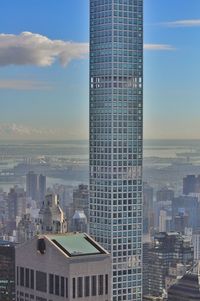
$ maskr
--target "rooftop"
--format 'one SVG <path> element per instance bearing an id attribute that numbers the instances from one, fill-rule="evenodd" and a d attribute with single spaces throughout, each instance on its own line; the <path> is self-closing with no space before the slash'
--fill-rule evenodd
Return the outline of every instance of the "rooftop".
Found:
<path id="1" fill-rule="evenodd" d="M 173 300 L 174 296 L 179 297 L 180 300 L 200 300 L 200 281 L 199 276 L 200 278 L 199 271 L 200 263 L 198 262 L 194 264 L 194 265 L 190 270 L 186 272 L 186 274 L 173 285 L 170 287 L 168 292 L 169 298 L 168 300 Z"/>
<path id="2" fill-rule="evenodd" d="M 107 254 L 107 252 L 91 238 L 86 234 L 84 233 L 66 233 L 68 234 L 49 235 L 45 235 L 47 238 L 65 253 L 70 257 L 80 256 L 91 255 L 103 254 Z"/>

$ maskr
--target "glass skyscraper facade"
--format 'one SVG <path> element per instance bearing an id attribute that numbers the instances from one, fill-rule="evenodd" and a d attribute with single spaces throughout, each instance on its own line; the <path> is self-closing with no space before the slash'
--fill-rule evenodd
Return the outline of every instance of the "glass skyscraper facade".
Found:
<path id="1" fill-rule="evenodd" d="M 127 300 L 142 301 L 142 296 L 142 175 L 143 121 L 143 0 L 90 0 L 90 234 L 112 254 L 113 262 L 113 300 Z"/>

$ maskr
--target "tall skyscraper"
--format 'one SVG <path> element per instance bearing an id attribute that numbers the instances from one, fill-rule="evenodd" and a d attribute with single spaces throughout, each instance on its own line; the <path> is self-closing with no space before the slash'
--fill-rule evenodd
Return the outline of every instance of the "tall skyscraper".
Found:
<path id="1" fill-rule="evenodd" d="M 38 201 L 40 205 L 45 200 L 46 190 L 46 176 L 42 175 L 43 174 L 38 175 L 36 174 L 32 171 L 30 171 L 26 176 L 26 191 L 27 197 L 29 197 L 33 200 Z"/>
<path id="2" fill-rule="evenodd" d="M 37 174 L 36 174 L 32 171 L 30 171 L 26 176 L 26 191 L 27 197 L 33 198 L 31 199 L 33 200 L 37 200 L 37 185 L 38 187 L 37 182 L 38 184 Z"/>
<path id="3" fill-rule="evenodd" d="M 41 203 L 45 200 L 46 190 L 46 176 L 45 176 L 41 174 L 38 177 L 38 186 L 39 200 Z"/>
<path id="4" fill-rule="evenodd" d="M 113 284 L 113 300 L 128 300 L 141 301 L 142 297 L 142 180 L 143 105 L 143 0 L 90 0 L 90 234 L 112 254 Z"/>

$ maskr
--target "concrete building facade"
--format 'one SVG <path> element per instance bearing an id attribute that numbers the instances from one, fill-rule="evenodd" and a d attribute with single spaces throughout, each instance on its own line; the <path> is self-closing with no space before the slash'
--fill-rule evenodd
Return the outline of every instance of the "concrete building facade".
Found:
<path id="1" fill-rule="evenodd" d="M 63 235 L 47 235 L 36 237 L 32 240 L 20 246 L 16 250 L 16 301 L 60 301 L 64 300 L 83 301 L 111 301 L 111 259 L 109 253 L 106 251 L 89 236 L 85 234 L 71 234 Z"/>

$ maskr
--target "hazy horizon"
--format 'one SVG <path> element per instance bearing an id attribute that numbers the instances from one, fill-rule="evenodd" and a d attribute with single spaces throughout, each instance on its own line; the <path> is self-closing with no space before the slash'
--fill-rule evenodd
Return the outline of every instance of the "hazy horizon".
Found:
<path id="1" fill-rule="evenodd" d="M 43 144 L 48 143 L 69 143 L 73 142 L 82 143 L 89 143 L 89 139 L 59 139 L 61 138 L 55 139 L 20 139 L 1 139 L 0 137 L 0 143 L 5 143 L 10 142 L 14 144 L 15 143 L 21 143 L 19 142 L 26 143 L 45 143 Z M 200 142 L 200 138 L 194 139 L 174 139 L 166 138 L 168 139 L 154 138 L 144 138 L 143 141 L 146 142 L 157 142 L 161 141 L 166 142 L 193 142 Z"/>

